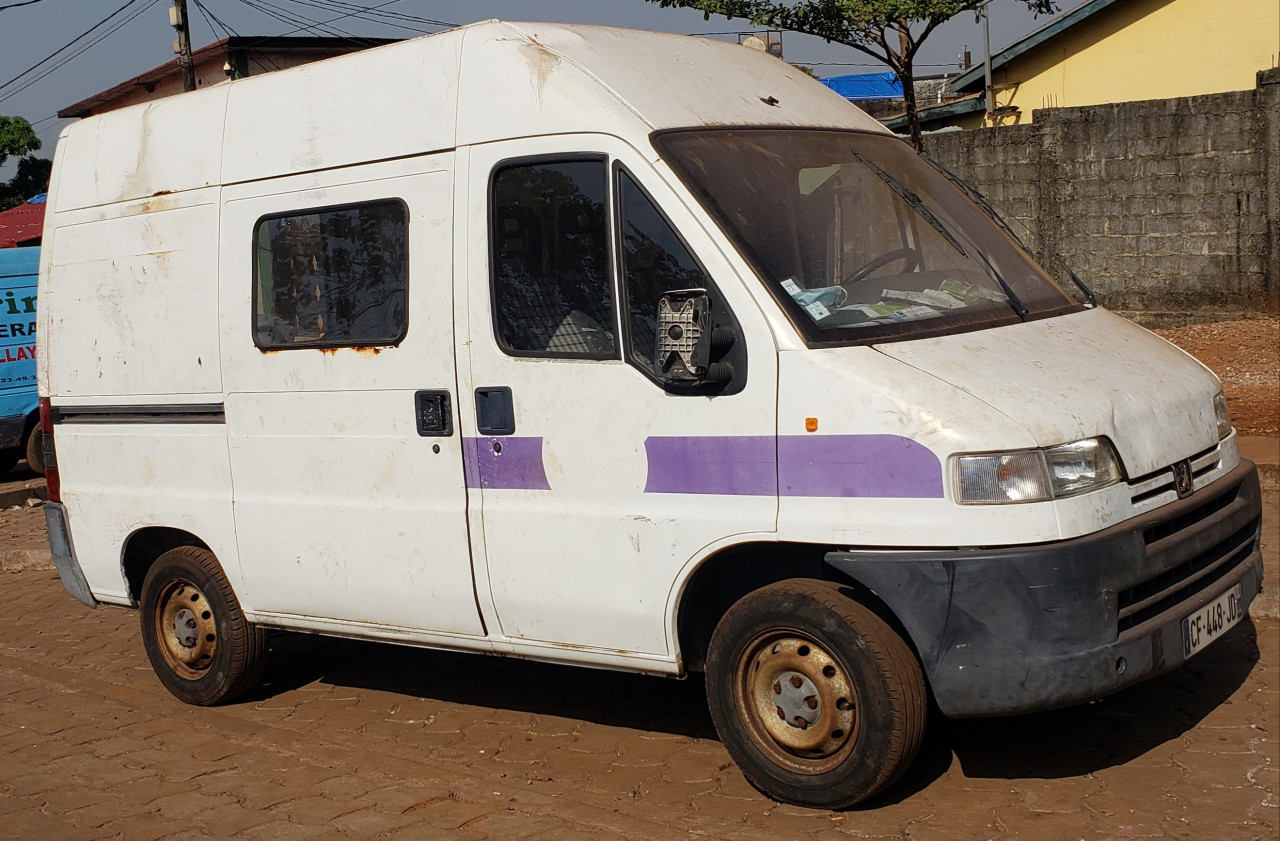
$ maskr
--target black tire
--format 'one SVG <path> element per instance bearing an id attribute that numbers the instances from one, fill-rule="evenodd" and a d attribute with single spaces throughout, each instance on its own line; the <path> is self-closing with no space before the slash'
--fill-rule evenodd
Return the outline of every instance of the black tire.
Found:
<path id="1" fill-rule="evenodd" d="M 920 666 L 908 645 L 870 609 L 843 594 L 836 583 L 794 578 L 765 587 L 744 596 L 724 614 L 713 633 L 706 662 L 706 685 L 710 711 L 721 738 L 747 779 L 768 797 L 801 806 L 835 809 L 850 807 L 881 792 L 906 771 L 922 744 L 927 714 L 926 688 Z"/>
<path id="2" fill-rule="evenodd" d="M 25 458 L 28 466 L 31 470 L 40 475 L 45 475 L 46 467 L 43 450 L 43 435 L 37 423 L 28 433 L 25 446 Z"/>
<path id="3" fill-rule="evenodd" d="M 10 450 L 0 450 L 0 476 L 7 475 L 16 465 L 20 458 L 21 454 L 17 448 Z"/>
<path id="4" fill-rule="evenodd" d="M 229 702 L 257 684 L 266 661 L 269 632 L 246 621 L 236 597 L 211 551 L 187 546 L 167 551 L 156 560 L 144 579 L 141 594 L 141 628 L 144 647 L 158 678 L 173 695 L 189 704 L 208 706 Z"/>

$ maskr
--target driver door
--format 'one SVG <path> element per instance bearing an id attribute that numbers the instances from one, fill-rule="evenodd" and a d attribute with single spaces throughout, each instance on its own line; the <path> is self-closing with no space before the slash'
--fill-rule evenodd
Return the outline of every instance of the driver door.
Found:
<path id="1" fill-rule="evenodd" d="M 776 530 L 776 354 L 767 325 L 734 272 L 690 213 L 635 150 L 612 137 L 563 135 L 472 147 L 465 191 L 468 217 L 466 288 L 457 295 L 467 333 L 460 348 L 460 403 L 477 561 L 477 587 L 485 589 L 501 635 L 529 646 L 607 651 L 633 658 L 671 660 L 676 588 L 699 557 L 746 534 L 769 536 Z M 676 393 L 655 376 L 654 349 L 658 299 L 664 290 L 705 287 L 735 323 L 743 361 L 731 384 L 715 395 Z"/>

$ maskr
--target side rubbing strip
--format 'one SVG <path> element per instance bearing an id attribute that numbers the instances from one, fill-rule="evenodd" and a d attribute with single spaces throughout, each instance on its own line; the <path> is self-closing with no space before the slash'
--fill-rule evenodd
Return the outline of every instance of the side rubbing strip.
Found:
<path id="1" fill-rule="evenodd" d="M 942 498 L 944 493 L 940 458 L 925 446 L 905 437 L 888 434 L 857 435 L 751 436 L 649 437 L 645 442 L 648 471 L 645 493 L 664 493 L 832 498 Z"/>
<path id="2" fill-rule="evenodd" d="M 119 406 L 56 406 L 52 408 L 53 422 L 65 424 L 225 424 L 224 404 L 208 404 L 127 405 Z"/>

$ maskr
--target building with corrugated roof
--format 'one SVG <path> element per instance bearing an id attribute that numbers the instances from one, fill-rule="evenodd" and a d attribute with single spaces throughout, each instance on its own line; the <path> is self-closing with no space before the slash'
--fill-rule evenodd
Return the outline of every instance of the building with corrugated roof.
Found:
<path id="1" fill-rule="evenodd" d="M 35 246 L 41 245 L 41 241 L 46 204 L 44 194 L 40 194 L 27 202 L 0 213 L 0 248 Z"/>
<path id="2" fill-rule="evenodd" d="M 232 36 L 193 51 L 192 58 L 198 89 L 233 79 L 266 73 L 394 42 L 402 39 L 339 37 L 266 37 Z M 176 59 L 57 111 L 59 117 L 85 117 L 184 92 L 183 73 Z"/>
<path id="3" fill-rule="evenodd" d="M 1054 16 L 1045 24 L 991 56 L 995 108 L 992 115 L 986 115 L 984 63 L 975 66 L 953 80 L 952 91 L 967 98 L 919 111 L 922 128 L 930 130 L 1030 123 L 1034 110 L 1183 97 L 1255 88 L 1258 72 L 1280 65 L 1280 2 L 1269 0 L 1092 0 Z M 905 120 L 885 122 L 896 131 L 905 127 Z"/>

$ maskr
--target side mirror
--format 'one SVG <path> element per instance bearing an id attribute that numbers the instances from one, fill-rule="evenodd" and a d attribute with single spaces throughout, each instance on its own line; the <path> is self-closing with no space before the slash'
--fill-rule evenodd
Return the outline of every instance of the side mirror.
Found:
<path id="1" fill-rule="evenodd" d="M 659 378 L 669 385 L 690 387 L 704 385 L 725 385 L 733 378 L 732 367 L 726 362 L 717 361 L 737 339 L 732 327 L 712 327 L 711 302 L 705 289 L 671 290 L 663 294 L 658 303 L 655 370 Z"/>

